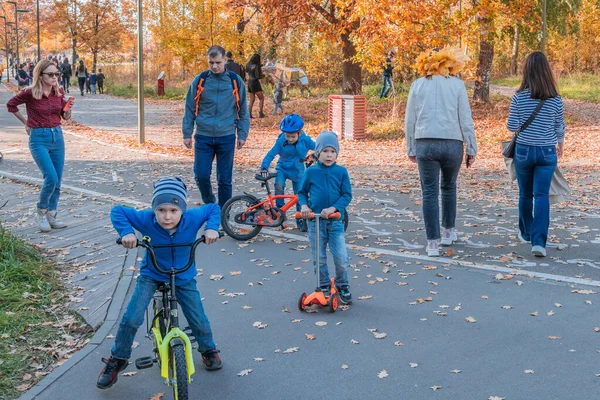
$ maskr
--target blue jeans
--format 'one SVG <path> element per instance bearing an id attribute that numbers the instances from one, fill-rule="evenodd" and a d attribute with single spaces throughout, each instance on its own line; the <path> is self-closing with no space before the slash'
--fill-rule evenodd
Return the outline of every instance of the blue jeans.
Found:
<path id="1" fill-rule="evenodd" d="M 330 280 L 327 262 L 327 246 L 329 243 L 329 248 L 334 260 L 336 275 L 335 282 L 336 286 L 340 287 L 348 284 L 348 275 L 349 259 L 344 236 L 344 226 L 342 220 L 339 219 L 335 220 L 319 219 L 320 224 L 319 253 L 319 266 L 320 274 L 319 279 L 321 287 L 330 286 Z M 308 220 L 308 234 L 313 264 L 316 273 L 316 255 L 315 248 L 316 232 L 314 220 Z"/>
<path id="2" fill-rule="evenodd" d="M 232 196 L 232 177 L 234 156 L 236 141 L 236 134 L 226 136 L 214 137 L 199 135 L 195 135 L 195 151 L 194 168 L 195 180 L 201 194 L 203 202 L 207 204 L 216 202 L 211 183 L 211 179 L 213 159 L 216 157 L 217 167 L 218 197 L 218 202 L 221 208 Z"/>
<path id="3" fill-rule="evenodd" d="M 280 103 L 274 102 L 274 109 L 272 113 L 272 115 L 276 115 L 278 109 L 280 110 L 283 115 L 284 111 L 282 103 Z"/>
<path id="4" fill-rule="evenodd" d="M 383 76 L 382 74 L 382 87 L 380 93 L 380 98 L 387 97 L 392 88 L 392 77 L 384 74 Z"/>
<path id="5" fill-rule="evenodd" d="M 96 84 L 90 84 L 90 88 L 93 94 L 94 93 L 95 95 L 97 88 Z"/>
<path id="6" fill-rule="evenodd" d="M 523 239 L 531 241 L 532 246 L 546 246 L 550 217 L 550 211 L 549 192 L 552 179 L 557 163 L 556 146 L 532 146 L 517 144 L 515 151 L 514 162 L 519 189 L 519 226 Z"/>
<path id="7" fill-rule="evenodd" d="M 29 139 L 29 146 L 32 157 L 43 175 L 44 181 L 40 193 L 37 208 L 46 209 L 53 211 L 57 209 L 60 192 L 61 181 L 64 167 L 65 151 L 63 135 L 61 126 L 53 128 L 37 128 L 31 129 Z"/>
<path id="8" fill-rule="evenodd" d="M 436 139 L 417 139 L 416 144 L 416 154 L 420 176 L 423 198 L 422 209 L 427 239 L 432 240 L 440 239 L 439 198 L 440 186 L 442 201 L 442 224 L 444 228 L 454 228 L 456 217 L 456 182 L 462 161 L 463 155 L 463 142 L 458 140 Z M 441 173 L 441 186 L 440 183 L 440 171 Z"/>
<path id="9" fill-rule="evenodd" d="M 115 358 L 126 360 L 131 357 L 132 345 L 138 329 L 143 324 L 145 312 L 149 305 L 160 282 L 146 276 L 138 276 L 135 290 L 120 323 L 111 353 Z M 179 304 L 184 314 L 193 334 L 197 341 L 199 351 L 204 352 L 216 348 L 212 335 L 210 324 L 204 311 L 199 292 L 197 288 L 195 278 L 177 286 L 177 296 Z"/>
<path id="10" fill-rule="evenodd" d="M 78 77 L 78 82 L 79 88 L 81 93 L 84 93 L 85 89 L 86 82 L 86 78 L 84 77 Z"/>
<path id="11" fill-rule="evenodd" d="M 297 175 L 297 172 L 290 174 L 285 171 L 277 169 L 277 176 L 275 180 L 275 195 L 283 195 L 285 192 L 286 180 L 288 179 L 292 181 L 293 188 L 293 192 L 297 195 L 301 187 L 303 175 Z M 285 204 L 284 199 L 276 199 L 276 206 L 280 208 Z M 299 203 L 296 203 L 296 210 L 300 211 Z"/>

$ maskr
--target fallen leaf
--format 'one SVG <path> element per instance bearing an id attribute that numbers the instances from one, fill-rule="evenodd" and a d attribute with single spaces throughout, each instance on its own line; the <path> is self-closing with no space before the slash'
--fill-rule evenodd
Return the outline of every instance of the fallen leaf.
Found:
<path id="1" fill-rule="evenodd" d="M 323 321 L 319 321 L 315 322 L 315 325 L 320 327 L 328 325 L 327 324 L 327 322 Z"/>
<path id="2" fill-rule="evenodd" d="M 382 333 L 374 332 L 373 333 L 374 337 L 377 339 L 382 339 L 386 337 L 387 335 L 387 333 L 381 332 Z"/>
<path id="3" fill-rule="evenodd" d="M 350 367 L 348 365 L 344 364 L 340 367 L 343 369 L 346 370 Z"/>
<path id="4" fill-rule="evenodd" d="M 165 393 L 166 392 L 161 392 L 163 393 L 157 393 L 153 395 L 148 399 L 150 400 L 159 400 L 164 397 Z"/>
<path id="5" fill-rule="evenodd" d="M 562 304 L 558 303 L 554 303 L 555 307 L 559 308 L 563 307 Z"/>
<path id="6" fill-rule="evenodd" d="M 457 374 L 462 372 L 461 370 L 455 369 L 453 370 L 452 370 L 449 372 Z"/>
<path id="7" fill-rule="evenodd" d="M 505 305 L 505 306 L 500 307 L 505 310 L 512 309 L 513 307 L 509 305 Z"/>
<path id="8" fill-rule="evenodd" d="M 209 279 L 214 281 L 218 281 L 222 279 L 223 279 L 223 275 L 214 274 L 210 276 Z"/>
<path id="9" fill-rule="evenodd" d="M 402 342 L 398 341 L 396 341 L 395 343 L 394 341 L 394 345 L 400 347 L 400 346 L 404 346 L 404 344 Z"/>
<path id="10" fill-rule="evenodd" d="M 547 313 L 548 316 L 552 316 L 555 315 L 555 312 L 552 310 L 548 312 Z"/>
<path id="11" fill-rule="evenodd" d="M 374 296 L 370 295 L 366 295 L 368 296 L 361 296 L 357 298 L 360 300 L 365 300 L 370 299 Z"/>
<path id="12" fill-rule="evenodd" d="M 418 367 L 418 364 L 416 363 L 409 363 L 410 368 L 414 368 Z"/>
<path id="13" fill-rule="evenodd" d="M 288 309 L 284 306 L 282 306 L 282 312 L 290 313 L 290 310 Z"/>
<path id="14" fill-rule="evenodd" d="M 294 319 L 290 321 L 293 323 L 297 323 L 303 321 L 303 319 Z"/>
<path id="15" fill-rule="evenodd" d="M 584 290 L 580 290 L 574 289 L 576 290 L 572 290 L 571 293 L 582 294 L 587 295 L 592 294 L 596 294 L 597 292 L 588 289 Z"/>
<path id="16" fill-rule="evenodd" d="M 294 353 L 299 351 L 299 348 L 297 347 L 292 347 L 287 349 L 282 352 L 283 354 L 287 354 Z"/>
<path id="17" fill-rule="evenodd" d="M 465 321 L 471 323 L 475 323 L 476 321 L 474 317 L 470 316 L 466 318 L 465 317 Z"/>
<path id="18" fill-rule="evenodd" d="M 503 397 L 494 396 L 490 396 L 489 398 L 488 396 L 488 400 L 505 400 L 505 398 Z"/>
<path id="19" fill-rule="evenodd" d="M 127 372 L 120 375 L 124 376 L 128 376 L 127 377 L 133 376 L 137 374 L 137 371 L 130 371 L 132 372 Z"/>
<path id="20" fill-rule="evenodd" d="M 441 386 L 433 386 L 430 388 L 434 391 L 436 391 L 442 388 Z"/>
<path id="21" fill-rule="evenodd" d="M 539 312 L 538 314 L 538 311 L 537 311 L 530 313 L 530 315 L 535 317 L 538 316 Z"/>
<path id="22" fill-rule="evenodd" d="M 255 357 L 254 360 L 255 361 L 259 362 L 263 362 L 264 360 L 264 358 Z"/>
<path id="23" fill-rule="evenodd" d="M 262 322 L 258 321 L 256 321 L 252 326 L 257 328 L 260 329 L 264 329 L 269 326 L 267 325 L 269 324 L 263 324 Z"/>
<path id="24" fill-rule="evenodd" d="M 309 340 L 313 340 L 315 339 L 315 335 L 311 334 L 305 334 L 306 339 Z"/>
<path id="25" fill-rule="evenodd" d="M 246 376 L 250 374 L 253 370 L 251 369 L 247 369 L 243 370 L 237 373 L 237 376 Z"/>
<path id="26" fill-rule="evenodd" d="M 236 276 L 241 275 L 241 271 L 231 271 L 230 274 L 232 276 Z"/>
<path id="27" fill-rule="evenodd" d="M 525 372 L 523 373 L 528 374 L 533 374 L 534 372 L 533 370 L 529 369 L 523 371 Z"/>
<path id="28" fill-rule="evenodd" d="M 548 336 L 548 339 L 553 340 L 557 340 L 561 338 L 560 336 Z"/>
<path id="29" fill-rule="evenodd" d="M 359 344 L 360 342 L 356 340 L 352 339 L 351 338 L 351 343 L 354 344 Z"/>
<path id="30" fill-rule="evenodd" d="M 593 329 L 595 330 L 593 331 L 597 333 L 600 332 L 600 327 L 596 327 Z"/>
<path id="31" fill-rule="evenodd" d="M 383 370 L 379 372 L 377 376 L 381 379 L 386 378 L 389 376 L 389 375 L 386 370 Z"/>

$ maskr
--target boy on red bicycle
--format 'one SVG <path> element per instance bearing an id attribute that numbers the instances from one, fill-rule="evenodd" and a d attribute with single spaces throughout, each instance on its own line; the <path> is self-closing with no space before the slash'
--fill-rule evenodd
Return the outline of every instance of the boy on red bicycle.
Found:
<path id="1" fill-rule="evenodd" d="M 124 247 L 133 248 L 138 244 L 134 229 L 151 238 L 153 244 L 184 244 L 194 242 L 201 227 L 206 223 L 204 234 L 206 244 L 212 244 L 219 238 L 220 207 L 216 204 L 208 204 L 198 208 L 187 210 L 187 188 L 181 178 L 161 178 L 155 185 L 152 200 L 152 210 L 137 210 L 116 205 L 111 211 L 111 220 L 121 239 Z M 110 357 L 102 360 L 106 365 L 98 377 L 96 386 L 101 389 L 107 389 L 117 382 L 118 374 L 127 367 L 132 350 L 132 345 L 137 331 L 144 321 L 144 314 L 159 284 L 169 281 L 169 276 L 157 272 L 148 261 L 146 253 L 142 262 L 135 290 L 120 323 Z M 178 302 L 196 339 L 207 371 L 221 369 L 221 361 L 213 339 L 211 327 L 203 308 L 200 295 L 194 278 L 198 273 L 194 264 L 189 270 L 176 276 Z M 185 266 L 189 259 L 189 248 L 185 247 L 155 249 L 157 264 L 165 266 L 176 265 Z"/>
<path id="2" fill-rule="evenodd" d="M 297 114 L 289 114 L 283 118 L 280 124 L 281 133 L 278 137 L 274 145 L 264 158 L 261 165 L 261 174 L 266 177 L 268 174 L 268 169 L 275 156 L 279 154 L 279 159 L 276 166 L 277 176 L 275 182 L 275 195 L 283 195 L 285 191 L 285 184 L 288 179 L 292 181 L 293 189 L 294 194 L 298 194 L 305 168 L 303 164 L 309 150 L 315 150 L 315 141 L 303 131 L 304 123 L 303 119 Z M 303 233 L 307 230 L 303 219 L 296 219 L 297 226 Z M 284 199 L 276 199 L 276 206 L 281 208 L 284 204 Z M 296 210 L 300 211 L 299 203 Z"/>

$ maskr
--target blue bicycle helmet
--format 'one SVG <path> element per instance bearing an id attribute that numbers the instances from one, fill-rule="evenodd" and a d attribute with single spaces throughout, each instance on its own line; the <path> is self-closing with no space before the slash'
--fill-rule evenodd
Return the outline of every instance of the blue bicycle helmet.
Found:
<path id="1" fill-rule="evenodd" d="M 280 131 L 287 133 L 292 133 L 296 132 L 301 131 L 304 126 L 304 121 L 299 115 L 295 114 L 290 114 L 285 116 L 282 120 L 280 124 Z"/>

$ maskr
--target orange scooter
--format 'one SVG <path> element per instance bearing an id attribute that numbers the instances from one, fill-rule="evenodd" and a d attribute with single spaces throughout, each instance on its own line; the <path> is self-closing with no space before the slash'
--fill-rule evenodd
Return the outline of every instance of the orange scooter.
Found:
<path id="1" fill-rule="evenodd" d="M 320 284 L 320 260 L 319 251 L 320 223 L 319 225 L 320 217 L 311 212 L 310 219 L 315 219 L 315 232 L 316 238 L 315 243 L 317 286 L 314 292 L 308 295 L 306 293 L 302 293 L 298 303 L 298 307 L 300 311 L 306 311 L 306 307 L 317 305 L 323 307 L 328 307 L 329 311 L 332 313 L 337 310 L 339 303 L 339 296 L 335 284 L 334 278 L 331 278 L 330 296 L 326 297 L 322 291 Z M 339 212 L 329 214 L 328 219 L 337 219 L 341 216 Z M 296 212 L 296 218 L 302 218 L 300 212 Z"/>

